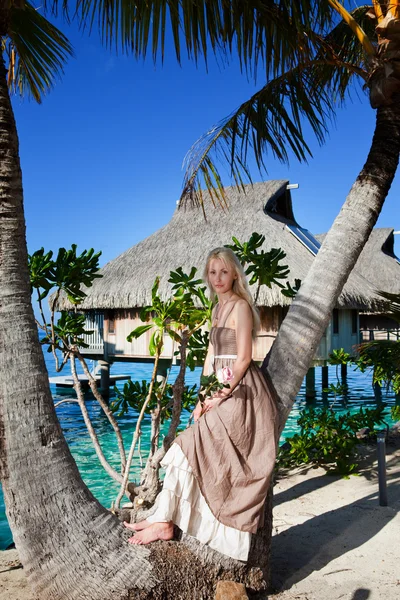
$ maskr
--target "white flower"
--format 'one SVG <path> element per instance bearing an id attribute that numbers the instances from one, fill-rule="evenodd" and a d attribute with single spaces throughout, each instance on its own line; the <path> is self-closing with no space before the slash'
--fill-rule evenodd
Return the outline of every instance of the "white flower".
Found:
<path id="1" fill-rule="evenodd" d="M 216 377 L 219 382 L 223 384 L 229 382 L 227 381 L 231 381 L 234 377 L 232 369 L 229 367 L 222 367 L 224 368 L 219 368 L 216 373 Z"/>

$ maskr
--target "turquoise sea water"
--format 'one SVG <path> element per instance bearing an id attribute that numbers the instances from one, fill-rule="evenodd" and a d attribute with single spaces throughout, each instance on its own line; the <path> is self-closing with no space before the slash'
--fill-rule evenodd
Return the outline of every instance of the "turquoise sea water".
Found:
<path id="1" fill-rule="evenodd" d="M 63 431 L 84 481 L 98 500 L 108 507 L 118 492 L 118 487 L 104 471 L 100 465 L 86 430 L 78 405 L 74 403 L 64 403 L 56 409 Z M 358 410 L 360 406 L 371 407 L 376 406 L 376 402 L 371 384 L 371 376 L 349 369 L 347 378 L 348 392 L 345 397 L 337 399 L 334 406 L 337 411 Z M 87 404 L 88 410 L 106 456 L 114 466 L 118 465 L 119 454 L 114 438 L 113 431 L 97 403 L 88 397 Z M 152 365 L 146 364 L 114 363 L 111 373 L 126 373 L 136 380 L 150 380 Z M 295 433 L 297 426 L 297 419 L 301 410 L 311 403 L 305 399 L 305 386 L 303 385 L 287 422 L 281 441 Z M 0 489 L 0 550 L 8 547 L 12 542 L 12 536 L 6 519 L 3 496 Z M 120 419 L 120 424 L 126 448 L 129 448 L 135 423 L 135 412 Z M 318 406 L 333 402 L 333 397 L 321 394 L 321 368 L 316 368 L 316 397 L 312 404 Z M 148 447 L 150 421 L 148 417 L 144 422 L 141 448 L 144 460 Z M 73 396 L 74 392 L 70 390 L 61 391 L 52 386 L 53 395 L 55 402 Z M 199 382 L 200 368 L 193 372 L 187 371 L 187 383 L 191 385 Z M 52 355 L 44 353 L 50 377 L 56 375 Z M 140 468 L 140 459 L 136 457 L 132 470 L 131 479 L 138 479 Z M 396 402 L 393 393 L 383 393 L 383 401 L 390 406 Z M 336 367 L 330 367 L 329 382 L 336 381 Z M 173 367 L 170 381 L 174 380 L 178 372 L 178 367 Z"/>

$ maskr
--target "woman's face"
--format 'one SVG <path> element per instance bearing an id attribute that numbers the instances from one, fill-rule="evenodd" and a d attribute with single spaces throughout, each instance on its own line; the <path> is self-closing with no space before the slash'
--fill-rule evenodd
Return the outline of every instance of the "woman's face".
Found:
<path id="1" fill-rule="evenodd" d="M 236 278 L 236 274 L 234 269 L 222 260 L 218 258 L 215 258 L 210 261 L 208 272 L 209 281 L 215 293 L 219 295 L 224 294 L 232 290 L 233 283 Z"/>

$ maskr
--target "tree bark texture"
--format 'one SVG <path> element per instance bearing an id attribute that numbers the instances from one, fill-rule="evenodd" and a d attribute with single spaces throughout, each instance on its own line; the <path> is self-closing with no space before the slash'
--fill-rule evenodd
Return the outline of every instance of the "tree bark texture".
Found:
<path id="1" fill-rule="evenodd" d="M 355 182 L 339 214 L 327 235 L 280 329 L 269 358 L 264 367 L 271 379 L 280 400 L 280 425 L 282 430 L 305 375 L 328 323 L 333 309 L 344 285 L 373 229 L 391 185 L 398 166 L 400 146 L 400 100 L 394 104 L 377 110 L 376 126 L 370 151 L 366 162 Z"/>
<path id="2" fill-rule="evenodd" d="M 48 376 L 31 305 L 23 207 L 22 181 L 16 128 L 6 82 L 6 70 L 2 61 L 0 67 L 0 359 L 0 447 L 1 473 L 8 518 L 29 582 L 41 599 L 104 599 L 126 597 L 128 589 L 150 589 L 157 583 L 148 558 L 150 551 L 146 548 L 133 548 L 126 543 L 123 529 L 116 517 L 103 508 L 84 485 L 62 434 L 55 412 L 48 382 Z"/>

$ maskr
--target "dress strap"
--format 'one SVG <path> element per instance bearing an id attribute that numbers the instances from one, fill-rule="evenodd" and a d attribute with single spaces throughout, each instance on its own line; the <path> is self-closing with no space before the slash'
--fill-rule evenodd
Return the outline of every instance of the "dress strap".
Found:
<path id="1" fill-rule="evenodd" d="M 226 304 L 232 303 L 231 307 L 226 311 L 227 312 L 223 315 L 223 319 L 220 320 L 223 322 L 218 321 L 218 327 L 224 327 L 227 319 L 233 310 L 235 306 L 236 302 L 236 298 L 235 300 L 232 300 Z"/>

